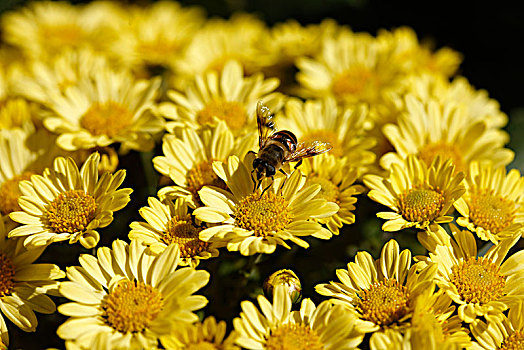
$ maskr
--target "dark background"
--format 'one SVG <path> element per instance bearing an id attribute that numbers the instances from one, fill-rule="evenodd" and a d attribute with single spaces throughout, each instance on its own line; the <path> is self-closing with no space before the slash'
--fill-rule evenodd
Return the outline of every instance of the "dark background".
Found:
<path id="1" fill-rule="evenodd" d="M 293 18 L 303 24 L 318 23 L 325 18 L 332 18 L 341 24 L 349 25 L 354 31 L 364 31 L 375 35 L 378 29 L 391 29 L 405 25 L 413 28 L 421 40 L 431 39 L 437 48 L 447 46 L 463 54 L 464 58 L 458 74 L 465 76 L 476 89 L 486 89 L 491 97 L 499 101 L 502 110 L 510 116 L 510 122 L 506 128 L 512 139 L 508 146 L 516 152 L 515 161 L 508 167 L 520 169 L 523 174 L 524 164 L 524 93 L 522 87 L 524 76 L 523 57 L 521 53 L 524 42 L 524 14 L 519 9 L 519 2 L 502 2 L 476 3 L 469 6 L 465 3 L 447 1 L 427 2 L 355 0 L 265 0 L 224 0 L 214 1 L 190 0 L 180 2 L 185 5 L 199 5 L 205 8 L 209 16 L 227 17 L 235 11 L 245 11 L 257 14 L 270 25 Z M 280 247 L 274 255 L 266 256 L 254 271 L 249 268 L 250 261 L 236 253 L 221 251 L 219 259 L 212 259 L 203 263 L 199 267 L 213 272 L 211 280 L 202 292 L 211 300 L 205 312 L 229 321 L 239 313 L 238 301 L 254 293 L 261 280 L 276 269 L 290 267 L 303 279 L 304 296 L 313 298 L 317 303 L 320 299 L 313 289 L 315 284 L 335 279 L 335 269 L 344 267 L 357 250 L 370 250 L 376 258 L 382 245 L 391 235 L 376 235 L 382 222 L 375 220 L 363 221 L 358 219 L 374 217 L 378 207 L 361 195 L 356 209 L 357 223 L 348 227 L 341 235 L 329 241 L 309 240 L 311 247 L 306 250 L 295 247 L 290 251 Z M 56 327 L 66 318 L 56 313 L 52 315 L 37 315 L 40 323 L 35 334 L 24 333 L 11 325 L 9 329 L 12 348 L 39 349 L 50 347 L 63 347 L 63 343 L 56 335 Z M 62 265 L 68 260 L 62 255 L 66 246 L 72 256 L 84 252 L 81 247 L 55 244 L 48 248 L 41 262 L 53 262 Z M 132 201 L 125 209 L 115 215 L 115 222 L 109 227 L 114 230 L 125 229 L 129 223 L 121 220 L 136 219 L 138 208 L 146 204 Z M 403 248 L 412 247 L 415 239 L 412 231 L 394 234 Z M 136 163 L 140 162 L 138 154 L 131 154 L 121 160 L 122 168 L 136 169 Z M 0 13 L 26 3 L 26 1 L 0 1 Z M 102 238 L 100 245 L 108 245 L 116 236 L 101 232 Z M 128 182 L 124 187 L 132 186 L 135 190 L 132 198 L 145 198 L 141 189 Z M 247 280 L 242 276 L 243 272 L 251 274 Z M 225 278 L 212 278 L 215 272 Z M 65 301 L 57 299 L 57 305 Z"/>

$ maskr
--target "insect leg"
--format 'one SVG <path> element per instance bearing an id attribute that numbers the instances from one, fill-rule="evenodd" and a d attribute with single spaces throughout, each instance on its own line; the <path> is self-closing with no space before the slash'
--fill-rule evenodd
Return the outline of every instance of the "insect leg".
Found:
<path id="1" fill-rule="evenodd" d="M 271 181 L 269 185 L 265 187 L 261 193 L 259 200 L 265 192 L 270 188 L 273 183 L 274 179 L 272 175 L 270 178 L 271 178 Z"/>
<path id="2" fill-rule="evenodd" d="M 255 170 L 254 168 L 251 172 L 251 178 L 253 182 L 254 185 L 253 192 L 259 187 L 259 183 L 257 183 L 257 182 L 254 178 L 253 174 Z"/>
<path id="3" fill-rule="evenodd" d="M 295 164 L 294 169 L 296 169 L 301 165 L 303 160 L 301 159 Z"/>

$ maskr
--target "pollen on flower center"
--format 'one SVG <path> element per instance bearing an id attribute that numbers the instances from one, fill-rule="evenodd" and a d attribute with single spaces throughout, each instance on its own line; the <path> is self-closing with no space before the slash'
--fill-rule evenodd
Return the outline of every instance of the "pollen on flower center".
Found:
<path id="1" fill-rule="evenodd" d="M 11 260 L 6 256 L 0 252 L 0 298 L 10 295 L 13 292 L 14 286 L 15 267 Z"/>
<path id="2" fill-rule="evenodd" d="M 29 180 L 33 172 L 25 172 L 22 174 L 14 177 L 4 182 L 0 187 L 0 213 L 6 215 L 12 212 L 22 210 L 18 204 L 18 198 L 20 197 L 21 193 L 19 189 L 19 182 L 23 180 Z"/>
<path id="3" fill-rule="evenodd" d="M 321 186 L 321 190 L 317 195 L 318 197 L 323 198 L 331 202 L 336 202 L 334 203 L 340 204 L 339 197 L 340 191 L 338 187 L 332 182 L 328 179 L 316 175 L 308 178 L 306 186 L 307 185 L 319 184 Z"/>
<path id="4" fill-rule="evenodd" d="M 124 129 L 130 125 L 133 117 L 129 109 L 116 102 L 109 101 L 107 102 L 97 102 L 90 107 L 80 119 L 80 125 L 93 135 L 106 135 L 110 137 L 113 137 L 117 135 Z"/>
<path id="5" fill-rule="evenodd" d="M 438 156 L 443 160 L 451 159 L 455 168 L 455 173 L 460 171 L 464 171 L 464 164 L 462 155 L 459 149 L 453 144 L 449 144 L 445 142 L 439 142 L 426 145 L 419 150 L 418 157 L 425 162 L 426 166 L 430 166 L 435 158 Z"/>
<path id="6" fill-rule="evenodd" d="M 207 186 L 213 186 L 221 188 L 226 190 L 227 187 L 224 181 L 218 177 L 212 168 L 213 159 L 206 161 L 202 162 L 194 166 L 193 168 L 189 170 L 186 176 L 188 189 L 193 195 L 194 200 L 199 203 L 200 203 L 198 192 L 202 187 Z"/>
<path id="7" fill-rule="evenodd" d="M 483 257 L 476 258 L 471 256 L 469 259 L 463 261 L 452 267 L 452 272 L 450 280 L 455 286 L 459 295 L 468 303 L 487 303 L 491 301 L 495 301 L 504 295 L 505 280 L 505 276 L 500 274 L 500 266 L 495 265 L 490 259 Z"/>
<path id="8" fill-rule="evenodd" d="M 271 333 L 266 343 L 266 350 L 319 350 L 324 349 L 324 345 L 321 341 L 317 333 L 312 329 L 302 324 L 289 323 L 280 326 Z"/>
<path id="9" fill-rule="evenodd" d="M 175 216 L 170 219 L 166 225 L 166 229 L 163 234 L 162 239 L 167 245 L 175 243 L 179 244 L 180 254 L 182 258 L 190 258 L 196 256 L 201 252 L 206 250 L 209 245 L 209 243 L 199 240 L 199 233 L 202 229 L 194 226 L 189 215 L 185 216 L 187 217 L 182 218 Z"/>
<path id="10" fill-rule="evenodd" d="M 59 194 L 49 206 L 47 210 L 47 215 L 48 225 L 53 228 L 54 232 L 59 233 L 72 233 L 84 231 L 95 216 L 97 205 L 94 198 L 90 194 L 86 193 L 82 190 L 70 190 Z"/>
<path id="11" fill-rule="evenodd" d="M 162 295 L 158 290 L 151 286 L 139 281 L 122 280 L 112 291 L 111 290 L 102 302 L 101 307 L 103 311 L 103 316 L 109 326 L 122 333 L 135 332 L 142 332 L 153 322 L 163 308 L 163 299 Z"/>
<path id="12" fill-rule="evenodd" d="M 266 237 L 283 230 L 291 220 L 291 214 L 287 208 L 288 203 L 281 195 L 277 195 L 272 192 L 266 191 L 260 198 L 260 192 L 257 191 L 241 200 L 237 206 L 234 214 L 236 226 L 249 231 L 254 231 L 255 236 L 262 237 Z"/>
<path id="13" fill-rule="evenodd" d="M 524 332 L 520 330 L 516 330 L 505 338 L 499 349 L 504 350 L 517 350 L 524 349 Z"/>
<path id="14" fill-rule="evenodd" d="M 334 79 L 332 85 L 332 90 L 335 95 L 344 98 L 345 96 L 352 95 L 364 100 L 371 101 L 377 98 L 377 91 L 380 84 L 377 76 L 367 68 L 360 65 L 358 65 L 343 72 Z"/>
<path id="15" fill-rule="evenodd" d="M 407 221 L 414 222 L 426 222 L 434 220 L 439 214 L 443 206 L 445 199 L 438 189 L 413 188 L 404 193 L 399 196 L 399 204 L 400 212 Z"/>
<path id="16" fill-rule="evenodd" d="M 231 129 L 235 130 L 239 130 L 244 127 L 247 121 L 247 116 L 243 105 L 237 102 L 230 102 L 216 99 L 209 102 L 197 115 L 197 119 L 200 124 L 212 123 L 214 117 L 224 120 Z"/>
<path id="17" fill-rule="evenodd" d="M 318 141 L 327 142 L 331 144 L 332 148 L 328 153 L 334 156 L 339 157 L 344 155 L 343 151 L 342 146 L 338 141 L 338 137 L 336 133 L 332 131 L 326 130 L 316 130 L 303 135 L 300 139 L 301 142 L 309 142 Z"/>
<path id="18" fill-rule="evenodd" d="M 516 209 L 515 203 L 502 197 L 495 195 L 492 190 L 474 190 L 471 194 L 469 202 L 470 216 L 471 221 L 477 226 L 479 226 L 493 233 L 497 233 L 501 231 L 512 223 L 515 216 Z"/>
<path id="19" fill-rule="evenodd" d="M 363 319 L 370 321 L 378 325 L 389 325 L 397 321 L 407 314 L 409 305 L 409 294 L 406 287 L 402 285 L 394 279 L 385 279 L 384 281 L 376 282 L 367 289 L 358 293 L 360 298 L 357 302 L 356 308 L 361 314 Z"/>

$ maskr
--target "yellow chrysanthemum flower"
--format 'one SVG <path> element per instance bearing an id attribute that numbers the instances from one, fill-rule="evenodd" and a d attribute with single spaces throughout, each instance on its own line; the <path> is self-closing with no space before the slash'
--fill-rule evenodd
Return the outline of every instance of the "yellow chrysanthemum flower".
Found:
<path id="1" fill-rule="evenodd" d="M 97 349 L 151 349 L 157 346 L 159 337 L 170 334 L 173 329 L 179 325 L 197 321 L 198 317 L 192 312 L 205 306 L 208 300 L 204 297 L 192 294 L 208 283 L 209 273 L 205 271 L 198 271 L 189 267 L 177 269 L 179 258 L 179 250 L 176 244 L 170 246 L 157 256 L 149 255 L 146 247 L 133 240 L 130 245 L 120 240 L 114 240 L 111 248 L 103 247 L 98 249 L 97 257 L 85 254 L 79 257 L 80 265 L 67 268 L 67 276 L 70 281 L 61 282 L 59 290 L 62 295 L 72 301 L 58 306 L 58 312 L 71 317 L 58 328 L 57 333 L 66 343 L 66 348 Z"/>
<path id="2" fill-rule="evenodd" d="M 507 115 L 500 110 L 500 105 L 496 100 L 489 98 L 487 90 L 476 90 L 468 81 L 465 77 L 457 77 L 451 81 L 442 76 L 434 74 L 421 74 L 423 75 L 412 76 L 407 79 L 405 83 L 409 92 L 422 101 L 434 99 L 440 101 L 442 105 L 460 105 L 470 122 L 482 120 L 487 124 L 488 128 L 500 128 L 505 126 L 508 121 Z"/>
<path id="3" fill-rule="evenodd" d="M 286 103 L 284 110 L 277 115 L 277 125 L 279 129 L 291 130 L 297 137 L 300 142 L 309 142 L 317 140 L 330 143 L 333 147 L 328 153 L 339 158 L 345 158 L 349 164 L 358 170 L 359 176 L 366 172 L 368 166 L 375 161 L 375 154 L 369 150 L 375 145 L 375 139 L 366 136 L 366 124 L 367 110 L 363 106 L 353 109 L 338 107 L 335 100 L 331 98 L 320 100 L 308 100 L 304 102 L 291 97 Z"/>
<path id="4" fill-rule="evenodd" d="M 111 54 L 117 57 L 119 61 L 131 67 L 138 72 L 145 68 L 158 66 L 169 67 L 182 55 L 186 47 L 191 41 L 197 30 L 203 23 L 204 18 L 202 9 L 194 7 L 182 7 L 179 3 L 170 1 L 159 1 L 146 6 L 133 6 L 126 8 L 127 16 L 126 25 L 122 28 L 116 41 L 111 48 Z"/>
<path id="5" fill-rule="evenodd" d="M 385 177 L 370 174 L 364 177 L 364 183 L 370 190 L 368 196 L 375 201 L 391 208 L 394 212 L 377 212 L 378 217 L 388 220 L 383 224 L 382 229 L 386 231 L 396 231 L 410 227 L 434 231 L 438 230 L 438 224 L 453 221 L 452 217 L 447 215 L 455 201 L 462 196 L 465 191 L 462 181 L 464 177 L 463 173 L 455 173 L 455 167 L 450 160 L 444 161 L 437 157 L 428 167 L 424 161 L 410 154 L 401 164 L 392 164 L 389 174 Z"/>
<path id="6" fill-rule="evenodd" d="M 413 74 L 419 74 L 425 72 L 430 72 L 438 76 L 449 77 L 455 74 L 462 60 L 461 54 L 449 48 L 445 47 L 433 52 L 430 46 L 419 43 L 416 33 L 412 28 L 406 27 L 401 27 L 392 31 L 380 30 L 377 36 L 377 41 L 382 45 L 386 46 L 389 50 L 390 59 L 393 63 L 392 64 L 397 65 L 405 71 L 406 75 Z"/>
<path id="7" fill-rule="evenodd" d="M 231 60 L 238 61 L 246 75 L 250 75 L 260 71 L 260 68 L 270 64 L 271 56 L 258 49 L 259 42 L 268 35 L 269 31 L 265 23 L 253 15 L 239 12 L 227 20 L 215 18 L 208 20 L 204 26 L 195 34 L 184 55 L 181 59 L 174 62 L 173 66 L 176 70 L 176 80 L 172 83 L 178 88 L 183 87 L 188 80 L 192 81 L 197 76 L 211 70 L 218 72 L 223 70 L 227 62 Z"/>
<path id="8" fill-rule="evenodd" d="M 96 53 L 90 49 L 65 49 L 49 61 L 34 60 L 28 66 L 28 72 L 13 83 L 13 87 L 14 91 L 29 100 L 38 102 L 44 105 L 50 104 L 53 96 L 64 94 L 68 88 L 79 84 L 81 80 L 87 77 L 94 77 L 96 72 L 104 69 L 108 69 L 110 65 L 106 57 Z"/>
<path id="9" fill-rule="evenodd" d="M 264 79 L 261 72 L 245 78 L 240 62 L 229 60 L 221 71 L 210 71 L 195 77 L 195 81 L 186 85 L 182 93 L 171 89 L 167 94 L 174 103 L 166 102 L 159 107 L 159 112 L 169 119 L 175 119 L 174 123 L 169 121 L 166 127 L 170 131 L 177 126 L 188 124 L 193 128 L 197 128 L 207 125 L 216 125 L 218 119 L 226 121 L 229 128 L 237 135 L 256 130 L 256 106 L 258 101 L 263 100 L 274 112 L 281 107 L 281 94 L 273 92 L 279 83 L 277 78 Z"/>
<path id="10" fill-rule="evenodd" d="M 270 178 L 262 182 L 262 187 L 268 189 L 262 192 L 254 187 L 251 175 L 253 155 L 249 154 L 242 163 L 236 156 L 230 157 L 226 163 L 217 162 L 213 164 L 214 171 L 226 184 L 230 192 L 217 187 L 205 187 L 198 192 L 205 206 L 195 209 L 194 214 L 198 219 L 215 225 L 200 232 L 200 238 L 205 241 L 227 243 L 228 251 L 239 251 L 243 255 L 252 255 L 258 253 L 272 254 L 278 244 L 290 249 L 286 241 L 289 240 L 302 247 L 306 248 L 310 245 L 299 237 L 310 236 L 322 239 L 331 239 L 332 233 L 313 220 L 328 217 L 336 213 L 339 209 L 338 205 L 316 196 L 320 191 L 320 185 L 305 186 L 306 179 L 297 168 L 289 177 L 282 176 L 271 182 Z"/>
<path id="11" fill-rule="evenodd" d="M 399 245 L 395 240 L 391 240 L 383 246 L 380 259 L 376 260 L 367 252 L 358 252 L 355 258 L 355 262 L 350 262 L 347 266 L 347 270 L 341 269 L 335 271 L 340 281 L 316 285 L 315 290 L 321 295 L 332 297 L 335 302 L 343 305 L 357 315 L 359 319 L 358 329 L 366 333 L 373 332 L 370 339 L 371 349 L 379 349 L 383 347 L 374 347 L 373 344 L 387 344 L 386 348 L 395 343 L 397 338 L 402 338 L 401 329 L 408 326 L 414 309 L 414 303 L 418 296 L 426 290 L 434 288 L 433 280 L 435 273 L 435 267 L 428 267 L 417 273 L 417 265 L 412 265 L 411 252 L 406 249 L 399 254 Z"/>
<path id="12" fill-rule="evenodd" d="M 232 132 L 223 121 L 218 121 L 216 126 L 197 131 L 189 128 L 181 128 L 175 131 L 180 132 L 180 137 L 170 134 L 164 135 L 162 146 L 164 156 L 158 156 L 153 159 L 155 169 L 172 180 L 176 185 L 163 187 L 159 192 L 159 197 L 183 197 L 193 209 L 202 205 L 198 193 L 203 186 L 215 186 L 226 188 L 225 184 L 215 173 L 212 168 L 212 163 L 217 160 L 226 161 L 229 156 L 234 155 L 244 157 L 247 152 L 254 149 L 257 141 L 254 134 L 249 134 L 236 140 Z"/>
<path id="13" fill-rule="evenodd" d="M 483 349 L 488 350 L 492 349 L 511 350 L 515 350 L 522 349 L 524 345 L 524 304 L 518 304 L 510 309 L 507 318 L 504 314 L 501 319 L 484 322 L 478 319 L 470 325 L 471 331 L 477 342 L 473 344 L 471 349 L 476 350 Z"/>
<path id="14" fill-rule="evenodd" d="M 247 349 L 300 349 L 331 350 L 354 349 L 363 341 L 363 334 L 356 329 L 356 317 L 344 308 L 338 305 L 334 305 L 329 301 L 324 301 L 317 306 L 309 299 L 304 299 L 301 304 L 300 310 L 292 311 L 292 301 L 283 286 L 277 286 L 273 295 L 272 303 L 260 294 L 257 299 L 261 311 L 250 301 L 241 302 L 242 311 L 239 317 L 233 320 L 234 327 L 238 334 L 237 344 Z"/>
<path id="15" fill-rule="evenodd" d="M 296 77 L 302 88 L 300 93 L 306 97 L 316 97 L 321 98 L 329 96 L 334 96 L 340 102 L 350 105 L 361 102 L 366 103 L 373 107 L 380 105 L 383 101 L 384 96 L 390 93 L 399 92 L 403 90 L 402 79 L 405 75 L 402 71 L 402 66 L 394 64 L 390 59 L 388 46 L 383 45 L 367 33 L 354 33 L 350 31 L 342 31 L 337 37 L 330 36 L 325 38 L 320 52 L 315 59 L 303 57 L 298 59 L 296 64 L 300 70 Z"/>
<path id="16" fill-rule="evenodd" d="M 149 206 L 140 208 L 139 213 L 147 222 L 132 222 L 130 226 L 131 230 L 129 234 L 129 239 L 135 239 L 144 245 L 149 246 L 151 250 L 154 254 L 158 254 L 165 250 L 169 245 L 178 244 L 180 251 L 180 265 L 196 267 L 201 259 L 205 259 L 218 256 L 218 244 L 201 241 L 199 238 L 199 232 L 205 228 L 195 222 L 195 218 L 188 212 L 188 206 L 186 201 L 179 197 L 175 202 L 168 199 L 161 201 L 151 196 L 148 200 Z"/>
<path id="17" fill-rule="evenodd" d="M 226 339 L 226 321 L 221 321 L 217 323 L 214 316 L 206 317 L 203 322 L 198 322 L 194 324 L 176 329 L 170 335 L 161 337 L 161 342 L 164 347 L 169 350 L 229 350 L 240 350 L 239 346 L 235 345 L 235 341 L 237 336 L 233 330 Z"/>
<path id="18" fill-rule="evenodd" d="M 107 227 L 113 221 L 113 212 L 122 209 L 130 200 L 131 188 L 117 189 L 124 180 L 126 170 L 120 170 L 114 174 L 106 173 L 99 179 L 98 174 L 98 169 L 100 157 L 98 153 L 93 153 L 79 170 L 73 159 L 69 158 L 58 157 L 54 160 L 53 168 L 46 168 L 42 175 L 31 175 L 29 180 L 20 182 L 19 187 L 22 194 L 18 199 L 18 203 L 22 210 L 10 213 L 10 218 L 21 225 L 9 233 L 9 237 L 25 237 L 23 245 L 33 247 L 45 246 L 54 242 L 69 240 L 70 245 L 79 241 L 85 248 L 92 248 L 96 246 L 100 238 L 97 228 Z"/>
<path id="19" fill-rule="evenodd" d="M 437 264 L 438 268 L 436 279 L 437 286 L 447 293 L 458 306 L 458 315 L 463 321 L 470 323 L 480 316 L 484 317 L 488 320 L 500 318 L 503 312 L 513 305 L 524 302 L 524 285 L 519 282 L 524 276 L 524 251 L 518 251 L 506 259 L 507 252 L 519 241 L 520 235 L 516 234 L 512 237 L 502 241 L 497 245 L 492 247 L 482 256 L 478 256 L 477 245 L 473 233 L 459 230 L 455 225 L 449 224 L 454 237 L 450 244 L 443 244 L 436 242 L 430 235 L 423 239 L 419 236 L 420 243 L 429 251 L 429 257 L 421 256 L 416 259 L 429 263 Z"/>
<path id="20" fill-rule="evenodd" d="M 12 212 L 21 210 L 17 200 L 21 194 L 19 187 L 20 181 L 30 179 L 31 175 L 36 174 L 41 174 L 45 168 L 51 166 L 55 157 L 66 153 L 57 147 L 55 143 L 56 138 L 45 130 L 39 130 L 35 132 L 27 133 L 21 130 L 1 130 L 0 135 L 0 215 L 7 215 Z"/>
<path id="21" fill-rule="evenodd" d="M 110 69 L 102 69 L 89 76 L 83 76 L 80 82 L 66 89 L 65 94 L 55 94 L 49 97 L 47 106 L 52 110 L 52 114 L 44 118 L 43 122 L 46 128 L 60 135 L 57 141 L 59 146 L 67 150 L 89 149 L 95 147 L 105 147 L 115 143 L 121 143 L 120 152 L 124 153 L 131 149 L 142 151 L 151 150 L 154 146 L 154 137 L 164 130 L 164 119 L 152 113 L 151 109 L 155 106 L 154 101 L 160 85 L 160 79 L 144 80 L 137 80 L 127 71 L 114 71 Z"/>
<path id="22" fill-rule="evenodd" d="M 513 158 L 514 154 L 511 150 L 503 148 L 508 139 L 508 135 L 500 129 L 489 128 L 484 120 L 470 118 L 464 106 L 460 104 L 447 103 L 431 98 L 421 100 L 409 93 L 405 99 L 405 111 L 400 115 L 396 124 L 386 124 L 382 130 L 396 151 L 383 156 L 379 162 L 384 169 L 389 169 L 392 163 L 400 163 L 410 154 L 416 155 L 428 165 L 439 155 L 443 160 L 452 159 L 457 171 L 467 172 L 469 163 L 476 160 L 483 162 L 492 162 L 496 167 L 507 165 Z"/>
<path id="23" fill-rule="evenodd" d="M 499 240 L 511 236 L 516 232 L 524 232 L 524 179 L 516 168 L 507 173 L 504 167 L 495 168 L 488 164 L 481 165 L 474 161 L 470 166 L 468 175 L 466 179 L 466 194 L 454 203 L 456 209 L 463 216 L 457 219 L 458 224 L 467 228 L 483 240 L 489 240 L 497 244 Z"/>
<path id="24" fill-rule="evenodd" d="M 318 222 L 325 224 L 330 231 L 335 234 L 339 234 L 339 229 L 345 224 L 351 224 L 355 222 L 355 216 L 352 211 L 356 210 L 355 205 L 357 199 L 355 196 L 364 192 L 364 186 L 354 184 L 357 179 L 357 172 L 355 168 L 343 159 L 338 158 L 328 153 L 311 158 L 304 159 L 301 169 L 307 176 L 306 186 L 313 184 L 319 184 L 321 189 L 318 196 L 338 205 L 340 209 L 337 213 L 330 217 L 322 219 L 318 219 Z"/>
<path id="25" fill-rule="evenodd" d="M 53 264 L 32 264 L 44 252 L 44 247 L 27 250 L 20 239 L 7 238 L 7 230 L 4 224 L 4 220 L 0 217 L 0 336 L 0 344 L 10 345 L 4 316 L 25 332 L 35 332 L 38 323 L 34 312 L 50 314 L 56 311 L 55 303 L 45 294 L 58 295 L 58 284 L 56 280 L 65 277 L 64 272 L 57 266 Z"/>
<path id="26" fill-rule="evenodd" d="M 8 43 L 20 48 L 28 57 L 40 60 L 46 60 L 61 52 L 64 48 L 75 47 L 73 48 L 88 47 L 101 51 L 109 47 L 117 36 L 117 31 L 122 21 L 118 8 L 114 3 L 102 1 L 96 1 L 83 6 L 70 4 L 66 2 L 41 1 L 33 2 L 19 10 L 6 13 L 2 15 L 2 27 L 3 39 Z"/>

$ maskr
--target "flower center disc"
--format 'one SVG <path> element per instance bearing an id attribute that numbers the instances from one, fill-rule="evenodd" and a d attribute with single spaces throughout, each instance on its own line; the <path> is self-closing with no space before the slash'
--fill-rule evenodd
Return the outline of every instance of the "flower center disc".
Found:
<path id="1" fill-rule="evenodd" d="M 454 145 L 443 142 L 439 142 L 426 145 L 418 152 L 418 157 L 425 162 L 427 166 L 430 166 L 434 159 L 438 156 L 443 160 L 451 159 L 455 168 L 455 173 L 460 171 L 464 171 L 464 167 L 463 158 L 461 153 L 459 149 Z"/>
<path id="2" fill-rule="evenodd" d="M 192 224 L 190 215 L 188 215 L 182 219 L 177 216 L 172 217 L 167 224 L 166 229 L 161 239 L 168 245 L 175 243 L 179 244 L 181 257 L 186 258 L 190 258 L 196 256 L 201 252 L 206 250 L 209 245 L 209 243 L 199 240 L 199 233 L 202 229 L 196 227 Z"/>
<path id="3" fill-rule="evenodd" d="M 334 156 L 340 157 L 344 155 L 342 146 L 338 140 L 338 135 L 334 132 L 327 130 L 317 130 L 308 133 L 302 136 L 299 141 L 302 142 L 311 142 L 316 141 L 327 142 L 332 145 L 332 149 L 328 153 Z"/>
<path id="4" fill-rule="evenodd" d="M 334 203 L 340 204 L 339 197 L 340 192 L 337 186 L 327 179 L 319 176 L 313 176 L 308 179 L 308 185 L 318 184 L 321 186 L 321 190 L 317 195 L 318 197 L 323 198 L 331 202 L 336 202 Z"/>
<path id="5" fill-rule="evenodd" d="M 227 186 L 223 180 L 218 177 L 212 168 L 212 164 L 214 160 L 211 160 L 202 162 L 196 165 L 191 169 L 189 171 L 186 176 L 188 190 L 193 194 L 193 198 L 195 202 L 202 204 L 199 197 L 198 192 L 202 187 L 207 186 L 213 186 L 218 187 L 223 189 L 227 189 Z"/>
<path id="6" fill-rule="evenodd" d="M 501 350 L 519 350 L 524 349 L 524 332 L 520 330 L 516 330 L 516 331 L 506 337 L 500 347 Z"/>
<path id="7" fill-rule="evenodd" d="M 95 216 L 97 205 L 94 198 L 82 190 L 70 190 L 59 194 L 57 198 L 51 203 L 47 211 L 47 217 L 49 225 L 58 233 L 72 233 L 84 231 Z"/>
<path id="8" fill-rule="evenodd" d="M 495 301 L 504 295 L 505 280 L 505 276 L 500 274 L 500 267 L 495 265 L 489 258 L 479 257 L 477 261 L 476 257 L 471 257 L 467 260 L 463 261 L 452 267 L 452 273 L 449 280 L 456 286 L 459 295 L 468 303 L 487 303 L 491 301 Z"/>
<path id="9" fill-rule="evenodd" d="M 123 280 L 106 296 L 101 305 L 107 323 L 116 330 L 123 333 L 132 332 L 143 332 L 155 319 L 162 309 L 163 305 L 163 301 L 162 294 L 153 287 L 142 282 L 136 281 Z"/>
<path id="10" fill-rule="evenodd" d="M 23 180 L 30 180 L 30 178 L 33 173 L 29 172 L 24 172 L 24 173 L 6 181 L 0 186 L 0 213 L 6 215 L 12 212 L 22 210 L 18 204 L 18 198 L 20 197 L 21 193 L 19 189 L 19 182 Z"/>
<path id="11" fill-rule="evenodd" d="M 397 321 L 407 314 L 409 303 L 409 294 L 406 287 L 400 284 L 394 279 L 387 279 L 380 282 L 376 282 L 366 290 L 359 292 L 359 299 L 355 308 L 362 314 L 363 319 L 370 321 L 378 325 L 389 325 Z"/>
<path id="12" fill-rule="evenodd" d="M 320 340 L 320 338 L 314 330 L 302 324 L 286 324 L 282 325 L 272 332 L 266 343 L 266 350 L 319 350 L 324 349 L 324 345 Z"/>
<path id="13" fill-rule="evenodd" d="M 420 189 L 412 188 L 407 193 L 400 195 L 400 204 L 399 202 L 400 211 L 406 220 L 412 222 L 425 222 L 434 220 L 437 217 L 441 210 L 444 202 L 444 198 L 440 192 L 430 189 Z"/>
<path id="14" fill-rule="evenodd" d="M 125 107 L 115 102 L 110 101 L 103 103 L 97 102 L 90 107 L 80 119 L 80 125 L 93 135 L 106 135 L 110 137 L 113 137 L 117 135 L 124 129 L 130 125 L 133 117 L 130 111 Z"/>
<path id="15" fill-rule="evenodd" d="M 222 100 L 213 100 L 205 106 L 205 108 L 198 112 L 197 117 L 198 123 L 202 125 L 214 122 L 212 117 L 216 117 L 222 120 L 226 121 L 227 125 L 233 130 L 239 130 L 245 126 L 247 120 L 247 116 L 244 108 L 239 102 L 230 102 Z"/>
<path id="16" fill-rule="evenodd" d="M 255 236 L 260 237 L 266 237 L 283 230 L 291 220 L 291 215 L 287 207 L 287 201 L 281 195 L 276 195 L 272 192 L 266 191 L 261 198 L 258 191 L 242 199 L 236 208 L 235 215 L 236 226 L 249 231 L 254 231 Z"/>
<path id="17" fill-rule="evenodd" d="M 1 253 L 0 254 L 0 298 L 9 295 L 13 292 L 14 286 L 15 267 L 12 262 L 8 257 Z"/>
<path id="18" fill-rule="evenodd" d="M 369 102 L 375 101 L 378 97 L 378 88 L 380 83 L 376 75 L 366 67 L 359 65 L 347 70 L 335 78 L 332 84 L 332 90 L 334 94 L 340 98 L 344 98 L 352 96 L 359 100 L 363 100 Z"/>
<path id="19" fill-rule="evenodd" d="M 511 201 L 493 194 L 493 191 L 478 190 L 472 192 L 469 203 L 470 215 L 471 220 L 475 225 L 483 228 L 493 233 L 498 233 L 511 224 L 515 216 L 515 203 Z"/>

